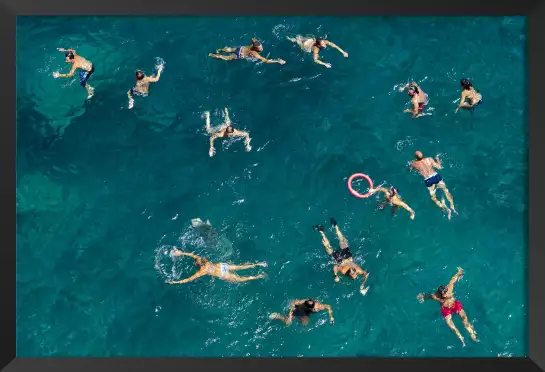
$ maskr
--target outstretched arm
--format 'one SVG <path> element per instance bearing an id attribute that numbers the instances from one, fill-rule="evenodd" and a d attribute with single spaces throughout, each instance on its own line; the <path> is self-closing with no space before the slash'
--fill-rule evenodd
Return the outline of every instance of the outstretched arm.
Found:
<path id="1" fill-rule="evenodd" d="M 423 294 L 421 293 L 417 295 L 417 299 L 418 299 L 420 303 L 422 303 L 426 300 L 432 299 L 436 300 L 438 299 L 436 295 L 434 294 Z"/>
<path id="2" fill-rule="evenodd" d="M 344 57 L 348 57 L 348 53 L 347 53 L 334 43 L 326 40 L 325 43 L 336 49 L 341 53 L 342 53 Z"/>
<path id="3" fill-rule="evenodd" d="M 437 154 L 435 159 L 432 159 L 432 164 L 434 168 L 438 169 L 442 169 L 442 164 L 441 160 L 440 160 L 438 155 Z"/>
<path id="4" fill-rule="evenodd" d="M 455 111 L 456 114 L 462 106 L 463 106 L 465 102 L 466 90 L 462 91 L 460 100 L 458 105 Z"/>
<path id="5" fill-rule="evenodd" d="M 327 63 L 325 63 L 319 60 L 319 49 L 316 47 L 314 47 L 313 50 L 313 58 L 315 63 L 322 65 L 328 68 L 332 67 L 331 66 L 331 64 Z"/>
<path id="6" fill-rule="evenodd" d="M 69 73 L 65 74 L 61 74 L 57 72 L 53 73 L 53 75 L 55 78 L 62 77 L 72 77 L 74 74 L 76 70 L 77 66 L 74 64 L 72 67 L 72 68 Z"/>
<path id="7" fill-rule="evenodd" d="M 178 281 L 173 281 L 167 283 L 169 284 L 184 284 L 195 280 L 202 276 L 206 275 L 207 274 L 206 271 L 205 271 L 201 269 L 201 270 L 192 276 L 188 278 Z"/>
<path id="8" fill-rule="evenodd" d="M 215 139 L 219 138 L 220 135 L 217 133 L 210 137 L 210 148 L 209 153 L 210 157 L 214 156 L 215 152 L 214 143 Z"/>
<path id="9" fill-rule="evenodd" d="M 454 285 L 464 273 L 462 268 L 458 267 L 458 272 L 453 276 L 448 285 L 448 288 L 449 292 L 452 292 Z"/>
<path id="10" fill-rule="evenodd" d="M 246 145 L 246 151 L 250 151 L 251 149 L 250 143 L 251 139 L 248 132 L 237 130 L 235 130 L 237 136 L 244 137 L 245 147 Z"/>
<path id="11" fill-rule="evenodd" d="M 63 52 L 71 52 L 75 55 L 77 55 L 75 50 L 70 48 L 69 49 L 61 48 L 57 48 L 58 51 Z"/>
<path id="12" fill-rule="evenodd" d="M 147 80 L 150 82 L 155 82 L 159 81 L 161 75 L 162 69 L 163 71 L 163 67 L 162 65 L 158 68 L 156 76 L 150 77 Z"/>
<path id="13" fill-rule="evenodd" d="M 376 187 L 378 188 L 370 189 L 369 192 L 373 193 L 377 192 L 381 192 L 387 195 L 388 193 L 389 195 L 389 190 L 385 189 L 387 188 L 380 187 Z"/>
<path id="14" fill-rule="evenodd" d="M 331 324 L 335 323 L 334 322 L 334 319 L 331 306 L 326 304 L 316 303 L 314 308 L 316 313 L 317 312 L 327 310 L 328 312 Z"/>
<path id="15" fill-rule="evenodd" d="M 274 63 L 285 64 L 285 61 L 281 59 L 269 59 L 265 58 L 258 53 L 254 51 L 250 51 L 250 54 L 254 57 L 266 63 Z"/>

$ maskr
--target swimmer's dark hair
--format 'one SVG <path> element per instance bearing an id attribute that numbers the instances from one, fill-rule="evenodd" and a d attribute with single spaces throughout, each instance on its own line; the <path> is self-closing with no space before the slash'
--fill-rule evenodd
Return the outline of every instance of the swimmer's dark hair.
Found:
<path id="1" fill-rule="evenodd" d="M 253 50 L 261 46 L 262 48 L 262 43 L 258 40 L 256 38 L 252 38 L 251 43 L 252 41 L 252 44 L 251 49 Z"/>
<path id="2" fill-rule="evenodd" d="M 143 71 L 139 70 L 138 69 L 135 73 L 136 78 L 137 80 L 141 80 L 145 77 L 145 73 Z"/>
<path id="3" fill-rule="evenodd" d="M 230 125 L 226 127 L 226 132 L 228 133 L 232 133 L 234 132 L 234 128 Z"/>
<path id="4" fill-rule="evenodd" d="M 420 93 L 418 88 L 414 85 L 410 85 L 408 89 L 408 91 L 412 91 L 411 90 L 415 92 L 417 94 L 419 94 Z"/>
<path id="5" fill-rule="evenodd" d="M 322 49 L 325 47 L 320 44 L 323 41 L 325 41 L 325 39 L 320 37 L 317 37 L 315 40 L 315 44 L 318 48 Z"/>
<path id="6" fill-rule="evenodd" d="M 65 57 L 71 59 L 69 60 L 73 60 L 74 59 L 74 55 L 73 52 L 66 52 Z"/>
<path id="7" fill-rule="evenodd" d="M 461 79 L 460 83 L 464 90 L 469 90 L 472 86 L 472 84 L 470 80 L 466 78 L 462 78 L 464 79 Z"/>
<path id="8" fill-rule="evenodd" d="M 304 304 L 307 308 L 312 309 L 315 307 L 315 300 L 313 299 L 309 299 L 305 301 Z"/>
<path id="9" fill-rule="evenodd" d="M 447 293 L 448 289 L 448 287 L 444 286 L 439 286 L 438 290 L 436 291 L 441 295 L 445 295 Z"/>
<path id="10" fill-rule="evenodd" d="M 356 272 L 355 268 L 350 268 L 347 272 L 347 274 L 351 274 L 352 275 L 356 274 Z"/>

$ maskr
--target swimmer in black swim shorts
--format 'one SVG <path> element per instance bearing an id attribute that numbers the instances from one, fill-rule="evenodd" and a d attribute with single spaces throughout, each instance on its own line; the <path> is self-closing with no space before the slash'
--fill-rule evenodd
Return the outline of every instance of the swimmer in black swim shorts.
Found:
<path id="1" fill-rule="evenodd" d="M 343 235 L 339 228 L 335 219 L 331 218 L 330 220 L 332 225 L 335 229 L 339 243 L 340 249 L 333 251 L 330 242 L 325 234 L 323 225 L 317 225 L 313 226 L 313 230 L 317 229 L 320 233 L 322 237 L 322 243 L 327 254 L 331 256 L 336 264 L 333 268 L 335 282 L 340 282 L 339 272 L 346 276 L 350 277 L 353 281 L 357 279 L 358 275 L 362 275 L 364 279 L 360 287 L 360 291 L 364 296 L 370 287 L 365 288 L 365 284 L 369 276 L 367 272 L 353 262 L 352 255 L 347 240 Z"/>
<path id="2" fill-rule="evenodd" d="M 331 324 L 334 324 L 334 318 L 332 312 L 331 306 L 326 304 L 322 304 L 318 302 L 313 299 L 308 299 L 306 300 L 295 300 L 290 303 L 290 310 L 287 316 L 283 316 L 278 313 L 274 313 L 270 314 L 269 319 L 274 320 L 280 320 L 287 326 L 291 325 L 294 317 L 298 319 L 304 326 L 308 325 L 309 321 L 309 316 L 313 313 L 322 311 L 327 310 L 329 314 Z"/>
<path id="3" fill-rule="evenodd" d="M 134 107 L 134 96 L 147 97 L 149 93 L 149 84 L 154 83 L 159 81 L 161 74 L 163 70 L 163 65 L 159 65 L 157 71 L 157 76 L 146 76 L 144 72 L 138 69 L 135 73 L 136 82 L 134 87 L 127 92 L 129 100 L 128 108 L 130 109 Z"/>
<path id="4" fill-rule="evenodd" d="M 416 150 L 415 155 L 416 159 L 411 162 L 409 169 L 411 171 L 415 168 L 424 178 L 424 182 L 429 191 L 432 201 L 448 215 L 448 219 L 450 219 L 453 212 L 457 214 L 457 212 L 454 206 L 453 198 L 446 186 L 446 185 L 442 177 L 435 170 L 443 169 L 442 168 L 441 162 L 437 155 L 436 159 L 429 158 L 424 158 L 422 152 Z M 436 194 L 437 188 L 441 188 L 450 204 L 450 210 L 446 205 L 444 198 L 440 203 L 437 199 Z"/>
<path id="5" fill-rule="evenodd" d="M 208 57 L 225 60 L 226 61 L 243 59 L 254 58 L 266 63 L 274 63 L 285 64 L 285 61 L 281 59 L 272 59 L 272 60 L 262 57 L 260 53 L 263 51 L 263 47 L 260 41 L 252 37 L 252 44 L 249 46 L 227 47 L 222 48 L 217 50 L 216 53 L 209 53 Z M 218 53 L 229 53 L 229 55 L 222 55 Z"/>

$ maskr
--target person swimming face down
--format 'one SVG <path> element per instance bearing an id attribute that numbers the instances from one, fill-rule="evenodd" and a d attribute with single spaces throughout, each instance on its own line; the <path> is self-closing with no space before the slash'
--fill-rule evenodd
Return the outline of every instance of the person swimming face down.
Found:
<path id="1" fill-rule="evenodd" d="M 324 49 L 328 46 L 327 45 L 324 39 L 318 37 L 317 39 L 316 37 L 315 45 L 320 49 Z"/>
<path id="2" fill-rule="evenodd" d="M 423 153 L 421 151 L 417 151 L 416 150 L 415 155 L 416 160 L 422 160 L 423 158 Z"/>
<path id="3" fill-rule="evenodd" d="M 466 78 L 462 78 L 460 82 L 461 85 L 464 90 L 470 90 L 472 88 L 472 84 L 470 80 Z"/>
<path id="4" fill-rule="evenodd" d="M 250 50 L 256 51 L 256 52 L 260 53 L 263 51 L 263 47 L 260 41 L 254 38 L 252 38 L 252 45 L 250 46 Z"/>
<path id="5" fill-rule="evenodd" d="M 73 52 L 67 52 L 65 55 L 65 61 L 68 63 L 74 63 L 75 58 Z"/>
<path id="6" fill-rule="evenodd" d="M 144 79 L 145 75 L 145 73 L 143 71 L 139 70 L 138 69 L 135 73 L 136 80 L 140 80 Z"/>

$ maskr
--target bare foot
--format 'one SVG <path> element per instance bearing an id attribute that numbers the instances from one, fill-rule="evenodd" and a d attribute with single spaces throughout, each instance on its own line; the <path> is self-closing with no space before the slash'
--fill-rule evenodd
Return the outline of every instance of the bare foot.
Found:
<path id="1" fill-rule="evenodd" d="M 449 208 L 447 208 L 447 212 L 448 220 L 451 220 L 452 212 Z"/>
<path id="2" fill-rule="evenodd" d="M 362 289 L 360 289 L 360 293 L 365 296 L 367 293 L 369 289 L 369 287 Z"/>
<path id="3" fill-rule="evenodd" d="M 94 91 L 95 91 L 93 87 L 89 87 L 88 94 L 87 100 L 88 99 L 89 99 L 93 97 L 94 95 Z"/>
<path id="4" fill-rule="evenodd" d="M 255 265 L 263 267 L 267 267 L 269 265 L 265 262 L 260 262 L 262 263 L 258 263 Z"/>
<path id="5" fill-rule="evenodd" d="M 280 318 L 282 316 L 278 313 L 272 313 L 269 315 L 269 319 L 271 320 L 275 320 Z"/>
<path id="6" fill-rule="evenodd" d="M 202 115 L 201 117 L 204 118 L 205 118 L 205 119 L 210 117 L 210 113 L 209 111 L 205 111 Z"/>
<path id="7" fill-rule="evenodd" d="M 413 213 L 410 215 L 410 219 L 413 220 L 414 220 L 415 216 L 415 213 Z"/>

